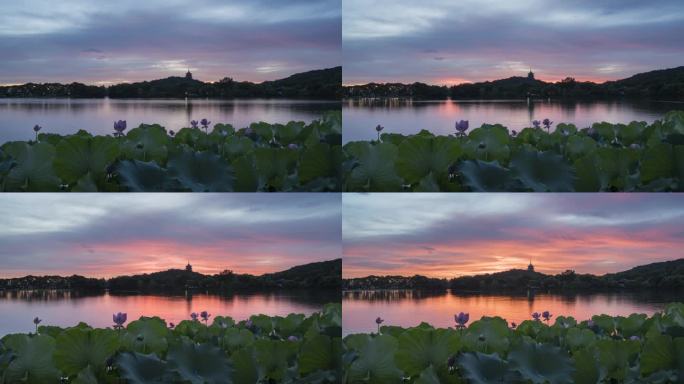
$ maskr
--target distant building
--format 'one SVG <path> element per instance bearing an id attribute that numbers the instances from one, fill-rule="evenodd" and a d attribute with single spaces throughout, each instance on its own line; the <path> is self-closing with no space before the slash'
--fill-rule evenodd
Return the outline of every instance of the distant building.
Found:
<path id="1" fill-rule="evenodd" d="M 192 267 L 190 263 L 188 261 L 188 263 L 185 268 L 186 271 L 188 272 L 192 272 Z"/>
<path id="2" fill-rule="evenodd" d="M 531 69 L 531 67 L 529 73 L 528 71 L 527 79 L 532 80 L 536 79 L 534 78 L 534 74 Z"/>
<path id="3" fill-rule="evenodd" d="M 527 268 L 527 271 L 532 272 L 534 272 L 534 267 L 530 259 L 530 262 Z"/>
<path id="4" fill-rule="evenodd" d="M 187 74 L 186 72 L 185 78 L 191 80 L 193 79 L 192 74 L 189 70 L 188 68 Z"/>

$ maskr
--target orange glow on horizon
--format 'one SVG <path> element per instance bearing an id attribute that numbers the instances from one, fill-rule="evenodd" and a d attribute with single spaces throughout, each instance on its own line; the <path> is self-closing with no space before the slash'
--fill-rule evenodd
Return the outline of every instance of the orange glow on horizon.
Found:
<path id="1" fill-rule="evenodd" d="M 372 246 L 345 246 L 343 260 L 344 264 L 343 273 L 345 278 L 353 278 L 371 275 L 393 275 L 412 276 L 418 274 L 436 278 L 448 278 L 498 272 L 514 269 L 525 269 L 530 259 L 538 272 L 557 274 L 569 269 L 574 269 L 578 273 L 602 274 L 622 271 L 624 266 L 633 262 L 624 254 L 633 252 L 644 253 L 640 264 L 662 261 L 663 257 L 653 253 L 668 251 L 671 255 L 681 246 L 663 237 L 658 230 L 645 231 L 638 236 L 607 232 L 593 234 L 567 233 L 561 237 L 549 237 L 536 242 L 516 239 L 516 237 L 529 237 L 528 230 L 517 229 L 510 239 L 503 240 L 477 239 L 441 244 L 411 244 L 399 249 L 384 250 L 380 247 Z M 356 266 L 356 261 L 366 258 L 372 259 L 372 254 L 387 267 L 376 269 Z"/>

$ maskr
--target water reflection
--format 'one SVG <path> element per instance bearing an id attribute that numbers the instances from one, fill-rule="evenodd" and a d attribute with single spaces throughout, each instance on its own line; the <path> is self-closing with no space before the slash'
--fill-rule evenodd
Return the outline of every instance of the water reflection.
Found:
<path id="1" fill-rule="evenodd" d="M 203 99 L 106 99 L 0 99 L 0 142 L 12 140 L 25 140 L 33 137 L 31 128 L 36 124 L 43 126 L 46 133 L 70 134 L 82 128 L 94 134 L 111 134 L 113 120 L 127 120 L 129 128 L 144 124 L 159 123 L 167 128 L 176 130 L 188 126 L 190 120 L 206 118 L 215 123 L 229 123 L 238 128 L 247 126 L 253 122 L 264 121 L 270 123 L 286 123 L 293 120 L 309 122 L 319 118 L 328 111 L 340 111 L 340 103 L 335 101 L 264 99 L 221 100 Z"/>
<path id="2" fill-rule="evenodd" d="M 415 326 L 424 321 L 439 327 L 453 326 L 453 315 L 461 311 L 470 313 L 471 322 L 485 316 L 500 316 L 510 321 L 520 322 L 529 319 L 531 313 L 548 310 L 555 315 L 572 316 L 580 320 L 590 319 L 594 314 L 627 315 L 635 312 L 651 314 L 664 308 L 667 303 L 684 300 L 684 292 L 655 292 L 651 291 L 600 293 L 572 293 L 556 294 L 527 292 L 515 295 L 503 295 L 476 293 L 459 293 L 448 291 L 377 290 L 373 291 L 347 291 L 343 293 L 343 321 L 345 334 L 374 331 L 375 327 L 374 319 L 379 316 L 386 320 L 386 325 Z"/>
<path id="3" fill-rule="evenodd" d="M 421 101 L 402 99 L 351 99 L 343 101 L 344 141 L 365 140 L 373 139 L 375 132 L 373 128 L 378 124 L 385 126 L 385 132 L 408 134 L 416 133 L 423 128 L 439 134 L 452 134 L 454 130 L 454 121 L 464 119 L 470 121 L 470 127 L 478 127 L 483 124 L 499 123 L 516 130 L 531 126 L 531 121 L 548 118 L 557 123 L 574 123 L 580 128 L 590 126 L 593 122 L 607 121 L 613 123 L 628 123 L 632 121 L 644 121 L 651 122 L 662 117 L 667 111 L 684 108 L 684 103 L 645 101 L 638 102 L 622 101 L 567 101 L 531 100 L 497 100 Z"/>
<path id="4" fill-rule="evenodd" d="M 0 313 L 12 315 L 3 317 L 0 323 L 0 337 L 7 333 L 32 331 L 32 318 L 37 316 L 44 320 L 43 325 L 72 326 L 81 321 L 97 327 L 111 326 L 111 313 L 126 312 L 130 321 L 141 316 L 158 316 L 169 322 L 177 322 L 189 318 L 190 313 L 206 310 L 213 315 L 230 316 L 237 320 L 245 319 L 254 314 L 278 315 L 283 316 L 293 312 L 308 314 L 321 310 L 324 305 L 331 302 L 340 302 L 340 291 L 286 291 L 237 294 L 221 296 L 203 293 L 189 293 L 174 295 L 138 295 L 105 293 L 95 294 L 75 291 L 59 290 L 29 290 L 25 291 L 0 291 Z"/>

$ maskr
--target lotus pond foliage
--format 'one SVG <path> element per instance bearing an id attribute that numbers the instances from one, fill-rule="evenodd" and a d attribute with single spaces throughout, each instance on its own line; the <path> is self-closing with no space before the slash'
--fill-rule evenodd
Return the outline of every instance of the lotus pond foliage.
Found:
<path id="1" fill-rule="evenodd" d="M 301 122 L 291 122 L 284 124 L 253 123 L 249 127 L 237 129 L 227 124 L 215 124 L 211 129 L 211 122 L 204 119 L 176 132 L 157 125 L 144 125 L 126 131 L 126 121 L 115 121 L 113 135 L 94 136 L 82 130 L 75 134 L 64 136 L 50 133 L 36 125 L 35 140 L 7 142 L 0 147 L 0 190 L 5 191 L 69 191 L 92 192 L 97 191 L 116 192 L 121 191 L 144 192 L 148 191 L 237 192 L 270 191 L 341 191 L 341 113 L 332 113 L 308 124 Z"/>
<path id="2" fill-rule="evenodd" d="M 410 191 L 423 192 L 450 191 L 473 191 L 477 192 L 504 191 L 564 192 L 629 191 L 684 191 L 684 111 L 673 111 L 651 124 L 636 121 L 629 124 L 594 123 L 591 127 L 580 129 L 571 124 L 559 124 L 552 130 L 554 122 L 548 119 L 533 122 L 533 126 L 516 133 L 499 124 L 493 125 L 485 124 L 468 132 L 468 121 L 456 121 L 454 135 L 437 136 L 424 129 L 414 136 L 391 133 L 384 127 L 377 128 L 378 140 L 348 142 L 343 148 L 344 190 L 355 192 Z"/>
<path id="3" fill-rule="evenodd" d="M 518 325 L 497 317 L 484 317 L 466 326 L 469 318 L 467 313 L 456 314 L 454 328 L 435 328 L 425 322 L 411 329 L 388 325 L 379 327 L 379 333 L 347 335 L 343 341 L 344 383 L 392 384 L 397 383 L 435 384 L 477 383 L 548 383 L 553 384 L 572 383 L 585 384 L 608 383 L 674 383 L 684 381 L 684 303 L 675 303 L 650 317 L 644 314 L 612 317 L 607 315 L 595 315 L 592 319 L 579 322 L 571 317 L 555 316 L 547 311 L 532 314 L 531 318 Z"/>
<path id="4" fill-rule="evenodd" d="M 114 327 L 104 329 L 92 328 L 83 323 L 67 328 L 37 324 L 37 333 L 7 335 L 0 339 L 0 383 L 73 383 L 86 384 L 109 383 L 221 383 L 232 384 L 305 383 L 339 383 L 341 379 L 341 304 L 328 304 L 319 312 L 311 315 L 291 314 L 284 317 L 276 316 L 256 315 L 238 322 L 229 317 L 212 315 L 204 311 L 174 325 L 156 317 L 144 317 L 126 324 L 126 313 L 113 314 Z"/>

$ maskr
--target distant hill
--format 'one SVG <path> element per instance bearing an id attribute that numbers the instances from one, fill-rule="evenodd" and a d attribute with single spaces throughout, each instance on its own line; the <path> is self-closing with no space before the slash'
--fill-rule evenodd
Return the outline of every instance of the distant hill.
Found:
<path id="1" fill-rule="evenodd" d="M 495 98 L 508 99 L 540 98 L 597 99 L 607 99 L 624 98 L 658 100 L 684 100 L 684 66 L 660 70 L 637 74 L 625 79 L 600 83 L 576 81 L 574 78 L 568 77 L 558 82 L 547 82 L 525 77 L 512 77 L 498 80 L 474 83 L 465 83 L 449 87 L 418 83 L 408 84 L 392 83 L 382 84 L 374 83 L 344 87 L 344 97 L 351 98 L 389 97 L 421 99 L 491 99 Z"/>
<path id="2" fill-rule="evenodd" d="M 341 259 L 307 264 L 291 268 L 285 271 L 257 276 L 248 274 L 237 274 L 231 271 L 227 270 L 215 275 L 206 275 L 188 270 L 180 269 L 171 269 L 154 273 L 115 277 L 110 279 L 97 279 L 80 276 L 63 277 L 57 276 L 29 276 L 20 278 L 0 279 L 0 289 L 68 289 L 101 290 L 108 289 L 114 292 L 132 291 L 141 292 L 175 292 L 185 290 L 197 290 L 221 293 L 236 291 L 290 289 L 310 289 L 317 290 L 340 289 L 341 283 Z"/>
<path id="3" fill-rule="evenodd" d="M 30 83 L 22 85 L 0 87 L 0 98 L 17 97 L 57 97 L 90 98 L 108 97 L 115 98 L 183 98 L 187 97 L 216 98 L 296 98 L 327 99 L 340 100 L 342 93 L 342 71 L 340 67 L 317 70 L 295 74 L 283 79 L 258 83 L 243 81 L 236 81 L 231 78 L 227 77 L 217 82 L 209 83 L 185 77 L 170 77 L 162 79 L 132 83 L 117 84 L 108 87 L 84 85 L 80 83 L 62 84 L 55 83 L 45 84 Z"/>
<path id="4" fill-rule="evenodd" d="M 646 289 L 684 289 L 684 259 L 654 263 L 633 268 L 627 271 L 599 276 L 588 274 L 578 274 L 571 270 L 555 275 L 549 275 L 537 272 L 520 269 L 515 269 L 489 274 L 457 277 L 449 280 L 430 278 L 423 276 L 404 277 L 400 276 L 370 276 L 362 278 L 348 279 L 343 279 L 343 289 L 348 290 L 377 289 L 445 289 L 449 288 L 461 291 L 522 291 L 530 289 L 549 290 L 591 290 Z M 418 286 L 415 281 L 421 282 Z"/>

